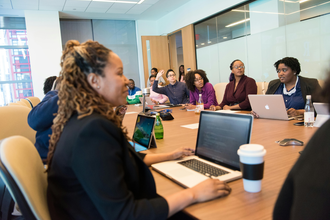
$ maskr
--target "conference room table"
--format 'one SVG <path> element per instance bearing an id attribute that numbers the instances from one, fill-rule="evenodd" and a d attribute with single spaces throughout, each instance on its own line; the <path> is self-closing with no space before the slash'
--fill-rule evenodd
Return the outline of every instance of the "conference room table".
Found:
<path id="1" fill-rule="evenodd" d="M 251 143 L 260 144 L 264 146 L 267 151 L 265 158 L 264 177 L 262 181 L 262 190 L 257 193 L 251 193 L 244 191 L 242 178 L 228 183 L 232 189 L 231 194 L 225 197 L 218 198 L 211 201 L 201 203 L 197 203 L 185 208 L 184 211 L 190 215 L 198 219 L 205 219 L 209 220 L 214 219 L 272 219 L 272 214 L 276 200 L 285 179 L 288 173 L 296 161 L 299 157 L 299 151 L 302 151 L 304 147 L 317 129 L 314 127 L 297 126 L 293 125 L 297 120 L 286 121 L 265 119 L 254 119 L 251 139 Z M 153 148 L 143 152 L 152 154 L 169 152 L 181 147 L 186 147 L 195 148 L 198 129 L 191 129 L 180 126 L 198 123 L 200 116 L 191 111 L 180 110 L 180 107 L 174 107 L 172 114 L 175 120 L 167 121 L 162 121 L 164 129 L 164 139 L 156 140 L 157 148 Z M 178 192 L 184 188 L 150 168 L 155 180 L 158 194 L 162 196 L 166 196 Z M 126 127 L 131 138 L 133 133 L 137 114 L 142 111 L 142 106 L 129 105 L 123 123 Z M 275 142 L 285 138 L 295 138 L 304 142 L 304 146 L 281 146 Z M 241 114 L 247 114 L 250 112 L 238 112 Z"/>

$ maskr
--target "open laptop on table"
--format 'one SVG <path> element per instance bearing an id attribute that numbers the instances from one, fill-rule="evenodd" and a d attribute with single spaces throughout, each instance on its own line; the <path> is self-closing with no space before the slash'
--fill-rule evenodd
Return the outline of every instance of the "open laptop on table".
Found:
<path id="1" fill-rule="evenodd" d="M 320 103 L 314 102 L 313 104 L 316 112 L 317 114 L 316 119 L 314 125 L 314 127 L 320 127 L 330 118 L 329 111 L 329 104 L 327 103 Z"/>
<path id="2" fill-rule="evenodd" d="M 206 111 L 202 111 L 200 115 L 199 126 L 196 144 L 195 156 L 186 157 L 181 160 L 176 160 L 153 164 L 152 168 L 163 175 L 185 187 L 189 187 L 190 188 L 209 178 L 217 178 L 223 181 L 232 181 L 241 178 L 239 157 L 237 154 L 240 145 L 250 143 L 251 132 L 252 130 L 253 116 L 245 114 L 234 114 Z"/>
<path id="3" fill-rule="evenodd" d="M 131 141 L 132 146 L 135 147 L 136 152 L 137 151 L 141 151 L 146 150 L 152 147 L 157 147 L 155 139 L 154 134 L 155 117 L 148 116 L 139 114 L 137 117 L 136 123 L 132 139 L 133 139 L 133 142 L 138 143 L 134 145 Z"/>
<path id="4" fill-rule="evenodd" d="M 270 119 L 285 120 L 289 120 L 293 119 L 288 116 L 283 97 L 282 95 L 248 95 L 248 96 L 252 110 L 258 114 L 260 118 Z"/>

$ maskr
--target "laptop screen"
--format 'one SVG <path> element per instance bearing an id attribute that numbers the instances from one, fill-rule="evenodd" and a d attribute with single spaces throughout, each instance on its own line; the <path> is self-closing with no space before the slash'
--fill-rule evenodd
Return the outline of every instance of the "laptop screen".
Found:
<path id="1" fill-rule="evenodd" d="M 209 160 L 213 162 L 235 170 L 240 170 L 239 161 L 239 157 L 237 154 L 237 150 L 239 149 L 240 145 L 250 143 L 250 139 L 252 127 L 253 118 L 251 115 L 241 114 L 234 114 L 206 111 L 202 111 L 200 116 L 199 127 L 196 145 L 196 155 L 202 158 Z"/>
<path id="2" fill-rule="evenodd" d="M 141 145 L 146 147 L 147 149 L 149 146 L 150 140 L 151 140 L 155 119 L 154 117 L 150 117 L 142 115 L 138 115 L 137 118 L 133 136 L 133 140 Z"/>

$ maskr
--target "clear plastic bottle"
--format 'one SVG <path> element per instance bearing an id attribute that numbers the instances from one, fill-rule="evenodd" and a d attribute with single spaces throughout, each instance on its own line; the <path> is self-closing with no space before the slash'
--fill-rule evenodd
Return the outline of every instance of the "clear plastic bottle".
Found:
<path id="1" fill-rule="evenodd" d="M 311 99 L 311 95 L 307 95 L 306 98 L 306 102 L 304 116 L 304 126 L 307 127 L 313 127 L 314 123 L 314 109 Z"/>
<path id="2" fill-rule="evenodd" d="M 154 127 L 154 131 L 156 139 L 163 139 L 164 133 L 164 131 L 162 123 L 160 118 L 160 114 L 158 112 L 156 115 L 156 123 Z"/>
<path id="3" fill-rule="evenodd" d="M 196 102 L 195 114 L 200 114 L 201 111 L 204 110 L 204 105 L 202 97 L 202 94 L 199 94 L 199 99 L 197 103 Z"/>

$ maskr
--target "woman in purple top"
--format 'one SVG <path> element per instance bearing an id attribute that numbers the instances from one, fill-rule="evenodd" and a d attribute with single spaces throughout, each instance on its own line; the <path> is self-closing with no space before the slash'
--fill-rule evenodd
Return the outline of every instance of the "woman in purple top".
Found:
<path id="1" fill-rule="evenodd" d="M 209 109 L 211 105 L 218 105 L 215 94 L 215 91 L 212 85 L 209 81 L 207 77 L 205 72 L 202 70 L 194 70 L 196 71 L 191 71 L 186 74 L 185 79 L 187 87 L 190 91 L 190 104 L 186 108 L 191 109 L 195 108 L 196 103 L 199 99 L 199 94 L 202 94 L 202 98 L 204 103 L 204 109 Z"/>
<path id="2" fill-rule="evenodd" d="M 229 79 L 230 81 L 226 87 L 223 99 L 219 106 L 211 106 L 210 109 L 213 110 L 218 110 L 222 109 L 227 110 L 240 110 L 238 109 L 247 110 L 251 110 L 250 104 L 248 98 L 248 94 L 257 94 L 257 86 L 255 80 L 243 74 L 245 69 L 243 62 L 239 60 L 235 60 L 230 64 L 231 74 Z"/>

